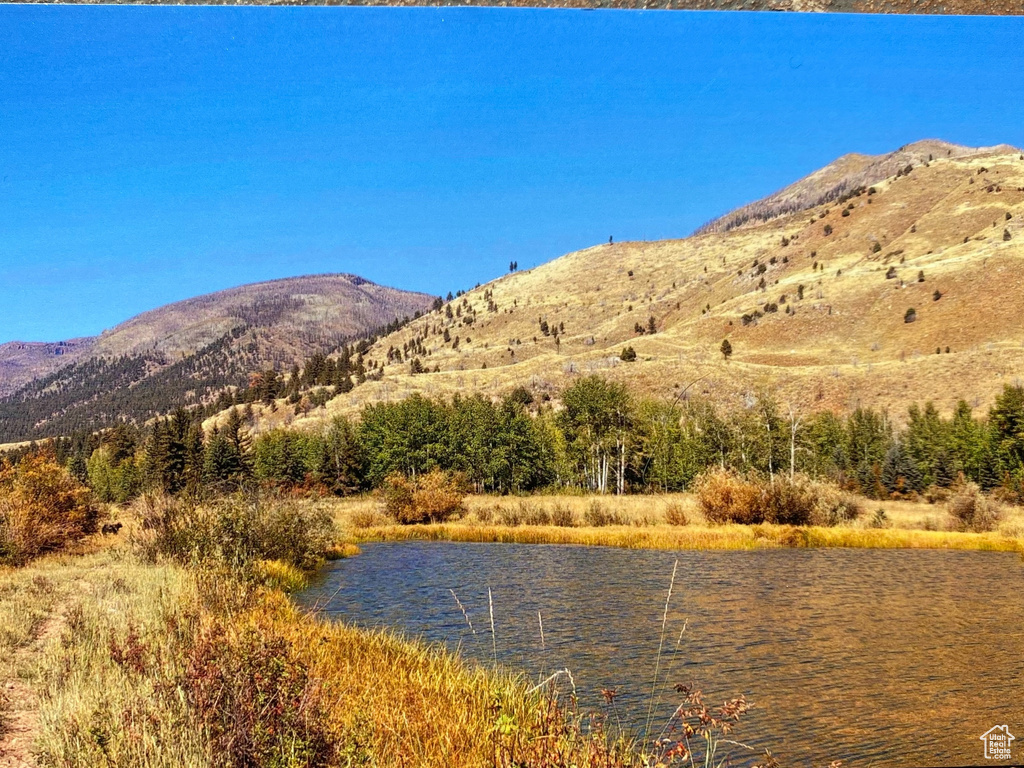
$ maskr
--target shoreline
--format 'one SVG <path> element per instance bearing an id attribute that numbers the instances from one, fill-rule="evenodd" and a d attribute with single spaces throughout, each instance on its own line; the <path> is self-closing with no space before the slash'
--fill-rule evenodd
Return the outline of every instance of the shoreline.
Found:
<path id="1" fill-rule="evenodd" d="M 508 543 L 605 546 L 633 549 L 678 550 L 739 550 L 801 548 L 928 549 L 1012 552 L 1024 555 L 1024 541 L 997 533 L 973 533 L 884 528 L 802 527 L 766 524 L 751 525 L 685 526 L 658 525 L 641 527 L 625 525 L 598 527 L 515 526 L 454 523 L 439 523 L 422 525 L 388 525 L 368 527 L 350 532 L 351 539 L 357 543 L 414 540 L 484 543 Z"/>

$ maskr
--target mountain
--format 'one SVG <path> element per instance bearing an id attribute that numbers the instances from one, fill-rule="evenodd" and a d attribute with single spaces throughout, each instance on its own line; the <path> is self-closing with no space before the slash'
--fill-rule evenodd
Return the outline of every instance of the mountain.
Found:
<path id="1" fill-rule="evenodd" d="M 594 372 L 628 383 L 638 392 L 668 399 L 696 393 L 742 405 L 758 392 L 771 390 L 785 406 L 813 410 L 877 406 L 901 418 L 910 402 L 932 400 L 948 414 L 959 398 L 983 407 L 1024 369 L 1024 154 L 1008 145 L 976 150 L 929 140 L 881 157 L 849 155 L 769 198 L 728 215 L 685 240 L 605 244 L 572 253 L 531 270 L 512 273 L 477 288 L 376 342 L 364 357 L 380 381 L 371 380 L 295 422 L 310 425 L 334 413 L 355 413 L 366 403 L 400 398 L 415 392 L 436 395 L 477 392 L 496 397 L 519 385 L 550 399 L 579 376 Z M 635 363 L 620 359 L 626 346 L 636 350 Z M 734 351 L 727 361 L 719 349 L 726 338 Z M 265 415 L 263 427 L 284 418 L 280 412 Z"/>
<path id="2" fill-rule="evenodd" d="M 247 285 L 178 302 L 139 315 L 98 336 L 48 344 L 13 342 L 0 345 L 0 442 L 30 439 L 106 425 L 121 418 L 140 421 L 173 408 L 202 401 L 224 387 L 246 384 L 250 373 L 272 365 L 284 369 L 316 352 L 329 352 L 393 322 L 428 310 L 434 297 L 380 286 L 354 275 L 340 274 L 298 277 Z"/>
<path id="3" fill-rule="evenodd" d="M 917 166 L 936 158 L 960 158 L 1004 152 L 1014 152 L 1014 148 L 1005 145 L 985 148 L 971 148 L 936 140 L 923 140 L 903 147 L 884 155 L 847 154 L 804 178 L 767 197 L 737 209 L 700 227 L 695 234 L 729 231 L 737 227 L 759 223 L 787 214 L 795 213 L 833 202 L 860 187 L 867 187 L 895 175 L 908 166 Z"/>

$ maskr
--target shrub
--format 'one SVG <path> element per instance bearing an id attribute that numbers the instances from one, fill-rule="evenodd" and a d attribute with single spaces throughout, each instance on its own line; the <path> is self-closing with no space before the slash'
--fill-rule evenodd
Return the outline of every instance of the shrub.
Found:
<path id="1" fill-rule="evenodd" d="M 833 485 L 816 482 L 813 486 L 814 492 L 814 507 L 811 520 L 812 524 L 822 526 L 834 526 L 853 521 L 862 516 L 864 510 L 859 500 L 854 496 Z"/>
<path id="2" fill-rule="evenodd" d="M 955 527 L 962 531 L 985 532 L 995 530 L 1001 516 L 1001 510 L 997 503 L 983 495 L 977 484 L 968 481 L 960 483 L 947 503 L 947 509 L 951 516 Z"/>
<path id="3" fill-rule="evenodd" d="M 688 518 L 682 505 L 676 502 L 672 502 L 666 505 L 665 512 L 665 519 L 668 524 L 682 526 L 690 524 Z"/>
<path id="4" fill-rule="evenodd" d="M 393 474 L 386 479 L 381 491 L 386 513 L 402 524 L 416 524 L 442 522 L 450 519 L 464 510 L 462 504 L 465 494 L 461 477 L 456 474 L 450 475 L 435 469 L 414 479 L 410 479 L 399 473 Z"/>
<path id="5" fill-rule="evenodd" d="M 141 504 L 142 532 L 133 539 L 141 553 L 150 560 L 165 556 L 182 563 L 231 567 L 239 570 L 254 569 L 258 561 L 276 560 L 306 570 L 316 568 L 337 539 L 333 521 L 329 512 L 297 501 L 256 494 L 237 493 L 207 504 L 166 498 L 143 500 Z"/>
<path id="6" fill-rule="evenodd" d="M 507 508 L 501 505 L 496 505 L 494 509 L 499 524 L 512 527 L 521 525 L 523 521 L 522 517 L 521 510 L 517 508 Z"/>
<path id="7" fill-rule="evenodd" d="M 743 479 L 732 471 L 717 469 L 713 469 L 704 472 L 695 480 L 694 487 L 700 509 L 707 520 L 712 523 L 740 523 L 749 524 L 763 522 L 763 515 L 759 504 L 761 491 L 757 484 Z"/>
<path id="8" fill-rule="evenodd" d="M 210 625 L 200 626 L 198 636 L 188 645 L 186 665 L 178 689 L 199 716 L 211 742 L 215 765 L 236 766 L 279 765 L 325 766 L 335 763 L 336 737 L 328 725 L 327 707 L 321 686 L 291 640 L 269 622 L 259 618 L 238 629 L 219 618 Z"/>
<path id="9" fill-rule="evenodd" d="M 523 500 L 519 502 L 519 508 L 523 523 L 527 525 L 551 525 L 551 520 L 550 515 L 544 507 Z"/>
<path id="10" fill-rule="evenodd" d="M 399 522 L 403 522 L 403 518 L 413 507 L 413 499 L 414 483 L 401 473 L 393 473 L 386 478 L 379 492 L 382 500 L 385 514 Z"/>
<path id="11" fill-rule="evenodd" d="M 780 474 L 772 480 L 745 479 L 730 471 L 716 469 L 707 471 L 696 479 L 694 488 L 701 510 L 708 521 L 714 523 L 760 524 L 767 523 L 796 526 L 817 525 L 832 526 L 855 519 L 862 513 L 858 500 L 834 486 L 813 482 L 800 474 L 791 479 Z"/>
<path id="12" fill-rule="evenodd" d="M 376 527 L 387 523 L 387 519 L 376 510 L 372 509 L 361 509 L 354 512 L 351 517 L 351 522 L 354 527 L 363 529 Z"/>
<path id="13" fill-rule="evenodd" d="M 762 485 L 759 503 L 764 522 L 785 525 L 807 525 L 811 522 L 815 507 L 816 496 L 813 487 L 805 478 L 798 476 L 791 480 L 786 477 L 780 476 Z"/>
<path id="14" fill-rule="evenodd" d="M 92 502 L 89 490 L 77 480 L 50 455 L 36 453 L 25 457 L 16 465 L 0 462 L 0 562 L 6 561 L 19 564 L 44 553 L 58 550 L 96 530 L 99 514 Z"/>
<path id="15" fill-rule="evenodd" d="M 600 502 L 595 500 L 589 504 L 584 514 L 584 521 L 586 526 L 599 527 L 623 524 L 623 520 L 614 512 L 610 511 Z"/>
<path id="16" fill-rule="evenodd" d="M 904 323 L 912 323 L 916 321 L 916 310 L 913 308 L 908 308 L 905 313 L 904 318 Z"/>
<path id="17" fill-rule="evenodd" d="M 448 520 L 462 511 L 462 504 L 465 494 L 461 477 L 447 474 L 436 469 L 419 477 L 413 495 L 414 506 L 420 516 L 432 522 Z"/>
<path id="18" fill-rule="evenodd" d="M 632 346 L 626 346 L 621 350 L 620 355 L 620 359 L 626 362 L 631 362 L 637 360 L 637 354 Z"/>
<path id="19" fill-rule="evenodd" d="M 551 523 L 556 526 L 563 527 L 572 527 L 576 525 L 575 514 L 571 507 L 567 505 L 558 503 L 552 508 L 551 515 Z"/>
<path id="20" fill-rule="evenodd" d="M 951 489 L 934 484 L 925 488 L 922 495 L 929 504 L 945 503 L 949 500 L 952 494 Z"/>

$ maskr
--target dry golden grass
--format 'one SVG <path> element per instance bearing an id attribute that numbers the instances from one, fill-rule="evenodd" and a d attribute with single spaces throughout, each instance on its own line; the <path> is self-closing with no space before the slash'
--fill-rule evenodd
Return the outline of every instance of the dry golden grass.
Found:
<path id="1" fill-rule="evenodd" d="M 635 549 L 696 550 L 742 550 L 787 547 L 813 547 L 949 549 L 1024 552 L 1023 540 L 992 533 L 985 534 L 898 529 L 800 527 L 772 525 L 673 526 L 661 525 L 648 527 L 618 526 L 570 528 L 550 526 L 523 526 L 439 524 L 435 525 L 402 526 L 392 525 L 366 529 L 359 534 L 366 541 L 428 540 L 544 544 L 565 544 L 607 546 Z"/>
<path id="2" fill-rule="evenodd" d="M 980 534 L 954 531 L 946 507 L 922 502 L 859 500 L 867 512 L 858 520 L 831 528 L 763 525 L 708 525 L 691 493 L 640 496 L 546 495 L 523 497 L 468 496 L 465 501 L 466 515 L 458 521 L 440 525 L 408 526 L 395 525 L 382 513 L 379 501 L 371 495 L 315 503 L 329 505 L 344 536 L 360 541 L 413 539 L 595 545 L 661 549 L 750 549 L 785 546 L 813 546 L 879 548 L 946 548 L 1012 551 L 1024 551 L 1024 509 L 1006 506 L 997 532 Z M 618 525 L 586 525 L 586 516 L 597 506 Z M 690 524 L 670 525 L 666 518 L 672 509 L 681 511 Z M 574 526 L 550 524 L 560 510 L 571 513 Z M 884 508 L 886 520 L 884 528 L 872 528 L 875 510 Z"/>
<path id="3" fill-rule="evenodd" d="M 386 351 L 420 337 L 429 351 L 423 365 L 441 371 L 410 376 L 408 362 L 386 365 L 383 381 L 370 381 L 300 419 L 282 402 L 275 412 L 263 411 L 260 428 L 290 424 L 311 429 L 336 413 L 355 415 L 365 403 L 397 400 L 415 393 L 446 397 L 470 391 L 498 397 L 519 384 L 554 397 L 580 373 L 596 372 L 630 384 L 639 393 L 671 398 L 692 380 L 701 379 L 692 392 L 734 402 L 750 391 L 769 390 L 801 410 L 846 410 L 854 404 L 887 408 L 900 420 L 910 402 L 931 400 L 948 413 L 960 397 L 981 408 L 990 404 L 1005 382 L 1024 362 L 1024 319 L 1014 298 L 1024 289 L 1024 164 L 1017 150 L 999 149 L 966 157 L 937 157 L 908 175 L 876 183 L 877 194 L 852 198 L 850 215 L 841 217 L 842 204 L 824 206 L 750 227 L 678 240 L 598 245 L 498 279 L 467 293 L 463 300 L 477 312 L 472 326 L 435 311 L 375 343 L 366 360 L 384 364 Z M 779 310 L 745 327 L 740 318 L 773 302 Z M 539 320 L 564 328 L 557 343 L 539 330 Z M 622 363 L 617 356 L 627 342 L 638 351 L 636 363 Z M 633 327 L 655 317 L 657 333 L 637 335 Z M 717 349 L 726 336 L 732 341 L 734 356 L 726 363 Z M 456 351 L 441 338 L 445 329 L 462 340 Z M 908 307 L 917 309 L 917 322 L 903 323 Z M 767 268 L 762 276 L 753 268 L 755 259 Z M 890 266 L 898 270 L 895 280 L 884 277 Z M 490 311 L 485 291 L 492 297 L 497 311 Z"/>
<path id="4" fill-rule="evenodd" d="M 31 725 L 32 750 L 42 764 L 59 767 L 198 768 L 214 765 L 406 765 L 427 768 L 515 766 L 542 768 L 550 747 L 577 764 L 620 768 L 640 764 L 641 756 L 624 743 L 607 742 L 599 732 L 588 736 L 575 718 L 516 675 L 469 665 L 440 647 L 411 642 L 391 633 L 359 630 L 302 613 L 280 591 L 243 584 L 223 575 L 139 562 L 121 548 L 110 548 L 87 556 L 47 556 L 22 569 L 0 571 L 0 691 L 14 678 L 25 683 L 17 718 Z M 269 563 L 263 568 L 270 581 L 286 582 L 296 575 L 291 568 Z M 56 629 L 40 638 L 44 623 Z M 24 744 L 16 757 L 30 759 Z"/>

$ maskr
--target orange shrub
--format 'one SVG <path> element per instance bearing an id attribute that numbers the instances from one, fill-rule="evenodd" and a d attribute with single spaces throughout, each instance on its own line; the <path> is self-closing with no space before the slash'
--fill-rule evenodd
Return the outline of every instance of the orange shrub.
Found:
<path id="1" fill-rule="evenodd" d="M 99 513 L 92 503 L 89 489 L 80 483 L 55 461 L 52 455 L 38 453 L 27 456 L 16 465 L 5 462 L 0 465 L 0 560 L 21 563 L 43 553 L 56 550 L 95 531 Z"/>
<path id="2" fill-rule="evenodd" d="M 464 484 L 459 475 L 448 475 L 437 468 L 413 480 L 397 473 L 388 477 L 381 491 L 385 512 L 402 524 L 413 524 L 443 522 L 457 515 L 463 509 L 462 504 L 465 495 Z"/>
<path id="3" fill-rule="evenodd" d="M 705 472 L 695 480 L 694 488 L 701 511 L 710 523 L 725 523 L 729 522 L 748 524 L 763 522 L 763 513 L 760 502 L 761 490 L 757 484 L 742 478 L 732 471 L 717 469 L 713 469 Z"/>

